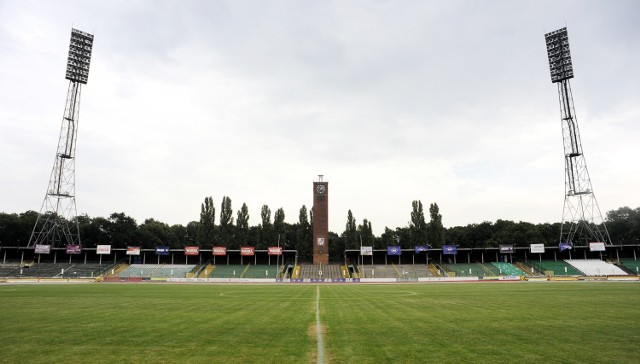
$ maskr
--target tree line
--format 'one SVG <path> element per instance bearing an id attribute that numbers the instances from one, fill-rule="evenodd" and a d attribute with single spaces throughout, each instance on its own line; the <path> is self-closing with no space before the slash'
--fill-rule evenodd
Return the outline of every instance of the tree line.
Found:
<path id="1" fill-rule="evenodd" d="M 212 197 L 206 197 L 200 207 L 199 220 L 190 222 L 186 225 L 169 225 L 149 217 L 140 224 L 123 212 L 116 212 L 106 217 L 77 216 L 82 244 L 87 247 L 103 244 L 109 244 L 116 248 L 135 246 L 150 248 L 161 245 L 180 248 L 186 245 L 212 246 L 220 245 L 232 250 L 244 245 L 253 246 L 260 250 L 278 244 L 286 249 L 297 249 L 301 260 L 310 260 L 312 256 L 312 238 L 313 212 L 304 205 L 299 209 L 297 221 L 293 223 L 286 222 L 284 208 L 277 208 L 274 213 L 267 204 L 261 207 L 259 224 L 250 227 L 248 207 L 245 203 L 234 214 L 231 198 L 224 196 L 219 206 L 218 215 Z M 546 223 L 536 224 L 506 220 L 488 221 L 461 226 L 444 228 L 438 204 L 430 203 L 427 222 L 422 202 L 416 199 L 412 204 L 407 225 L 393 229 L 386 227 L 381 235 L 377 236 L 373 233 L 371 221 L 364 217 L 359 224 L 351 210 L 347 212 L 345 228 L 342 233 L 329 232 L 330 256 L 338 259 L 345 250 L 355 250 L 362 246 L 372 246 L 376 249 L 384 249 L 390 245 L 397 245 L 410 250 L 416 245 L 430 245 L 433 249 L 449 243 L 472 248 L 496 247 L 500 244 L 515 244 L 523 246 L 533 243 L 558 244 L 561 223 Z M 606 226 L 614 244 L 640 244 L 640 208 L 621 207 L 606 213 Z M 38 215 L 34 210 L 18 214 L 0 213 L 0 246 L 26 246 Z"/>

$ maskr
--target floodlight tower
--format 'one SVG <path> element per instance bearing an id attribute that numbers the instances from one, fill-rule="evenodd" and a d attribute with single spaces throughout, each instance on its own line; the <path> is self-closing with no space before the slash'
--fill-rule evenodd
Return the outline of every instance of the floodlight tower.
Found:
<path id="1" fill-rule="evenodd" d="M 72 28 L 66 73 L 69 83 L 65 109 L 61 127 L 58 145 L 54 163 L 45 197 L 37 220 L 32 232 L 28 245 L 30 247 L 40 244 L 55 246 L 63 244 L 80 244 L 80 239 L 75 197 L 75 158 L 81 88 L 81 84 L 87 84 L 93 41 L 93 35 Z"/>
<path id="2" fill-rule="evenodd" d="M 583 152 L 570 84 L 569 80 L 574 77 L 569 46 L 567 27 L 545 34 L 552 83 L 557 83 L 561 115 L 565 165 L 565 195 L 561 228 L 560 243 L 573 243 L 574 238 L 586 238 L 593 242 L 604 242 L 610 244 L 611 240 L 592 188 L 591 182 Z"/>

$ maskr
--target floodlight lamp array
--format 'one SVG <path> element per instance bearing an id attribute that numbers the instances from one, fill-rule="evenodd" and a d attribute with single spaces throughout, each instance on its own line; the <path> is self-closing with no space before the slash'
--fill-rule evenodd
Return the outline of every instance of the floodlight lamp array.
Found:
<path id="1" fill-rule="evenodd" d="M 570 52 L 567 29 L 565 27 L 549 33 L 545 34 L 546 44 L 552 83 L 560 82 L 560 81 L 574 77 Z"/>
<path id="2" fill-rule="evenodd" d="M 72 29 L 66 73 L 66 79 L 84 84 L 87 83 L 94 35 L 74 29 Z"/>

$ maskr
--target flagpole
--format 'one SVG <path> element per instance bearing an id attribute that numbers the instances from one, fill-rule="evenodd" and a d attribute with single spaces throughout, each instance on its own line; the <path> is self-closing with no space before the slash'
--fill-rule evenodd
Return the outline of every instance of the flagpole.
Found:
<path id="1" fill-rule="evenodd" d="M 359 232 L 360 242 L 360 251 L 359 255 L 361 262 L 361 266 L 364 266 L 364 259 L 362 253 L 362 237 L 360 233 Z"/>
<path id="2" fill-rule="evenodd" d="M 277 259 L 276 264 L 276 279 L 279 273 L 279 255 L 276 255 Z M 280 234 L 278 234 L 278 240 L 277 242 L 278 250 L 280 253 Z"/>

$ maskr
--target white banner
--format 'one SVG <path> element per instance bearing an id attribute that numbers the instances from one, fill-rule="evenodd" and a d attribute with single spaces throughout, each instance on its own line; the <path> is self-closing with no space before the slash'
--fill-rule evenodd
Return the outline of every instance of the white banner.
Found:
<path id="1" fill-rule="evenodd" d="M 51 249 L 51 245 L 46 245 L 36 244 L 35 247 L 34 252 L 37 254 L 49 254 Z"/>
<path id="2" fill-rule="evenodd" d="M 268 255 L 282 255 L 282 247 L 268 247 Z"/>
<path id="3" fill-rule="evenodd" d="M 255 254 L 255 247 L 242 247 L 240 248 L 241 256 L 254 256 Z"/>
<path id="4" fill-rule="evenodd" d="M 372 256 L 373 254 L 373 247 L 371 246 L 361 246 L 360 251 L 361 255 L 365 255 Z"/>
<path id="5" fill-rule="evenodd" d="M 212 249 L 212 255 L 217 256 L 225 256 L 227 251 L 226 248 L 227 247 L 214 246 Z"/>
<path id="6" fill-rule="evenodd" d="M 605 251 L 605 243 L 603 242 L 592 242 L 588 245 L 590 246 L 590 251 L 594 252 L 595 251 Z"/>
<path id="7" fill-rule="evenodd" d="M 543 253 L 545 252 L 545 248 L 544 244 L 530 244 L 531 253 Z"/>
<path id="8" fill-rule="evenodd" d="M 111 251 L 111 245 L 97 245 L 96 248 L 96 254 L 101 255 L 109 255 Z"/>
<path id="9" fill-rule="evenodd" d="M 127 250 L 126 255 L 132 255 L 139 256 L 141 252 L 141 247 L 127 247 Z"/>
<path id="10" fill-rule="evenodd" d="M 195 256 L 199 255 L 199 246 L 185 246 L 184 249 L 184 254 L 187 256 Z"/>

